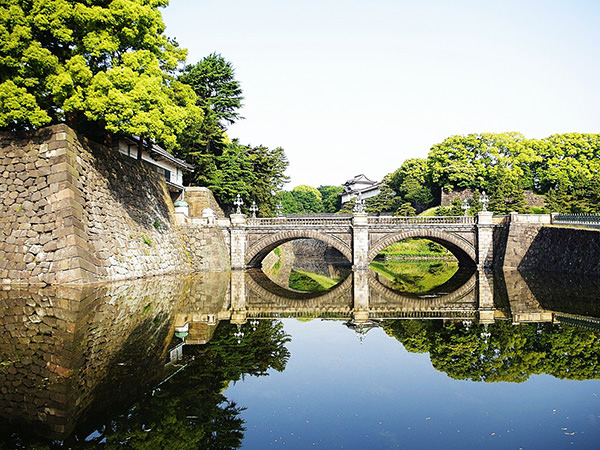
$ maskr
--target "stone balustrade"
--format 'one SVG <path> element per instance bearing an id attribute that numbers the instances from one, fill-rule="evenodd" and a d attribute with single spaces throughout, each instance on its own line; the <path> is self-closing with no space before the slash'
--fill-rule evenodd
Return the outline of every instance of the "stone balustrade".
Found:
<path id="1" fill-rule="evenodd" d="M 263 218 L 248 218 L 246 222 L 248 226 L 350 226 L 352 221 L 352 217 L 340 217 L 334 216 L 324 217 L 314 217 L 308 216 L 306 217 L 285 217 Z"/>
<path id="2" fill-rule="evenodd" d="M 431 224 L 436 225 L 453 224 L 462 224 L 471 225 L 476 223 L 476 217 L 472 216 L 405 216 L 403 217 L 381 216 L 369 217 L 368 223 L 371 225 L 392 225 L 415 224 Z"/>

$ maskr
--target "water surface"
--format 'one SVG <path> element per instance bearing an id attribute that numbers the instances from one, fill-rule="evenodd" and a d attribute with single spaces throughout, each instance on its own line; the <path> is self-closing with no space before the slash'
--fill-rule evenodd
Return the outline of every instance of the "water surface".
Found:
<path id="1" fill-rule="evenodd" d="M 396 292 L 370 271 L 356 271 L 327 292 L 299 292 L 274 286 L 258 275 L 238 271 L 187 278 L 164 278 L 81 289 L 57 288 L 0 291 L 0 417 L 0 448 L 260 448 L 597 448 L 600 441 L 600 321 L 597 279 L 546 279 L 541 274 L 473 273 L 428 295 Z"/>

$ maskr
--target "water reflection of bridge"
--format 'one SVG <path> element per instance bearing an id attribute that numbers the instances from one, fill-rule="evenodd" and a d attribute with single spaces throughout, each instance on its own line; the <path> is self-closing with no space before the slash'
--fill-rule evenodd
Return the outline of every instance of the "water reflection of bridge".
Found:
<path id="1" fill-rule="evenodd" d="M 318 318 L 351 321 L 356 324 L 365 323 L 372 320 L 407 319 L 434 319 L 448 321 L 469 321 L 488 325 L 499 320 L 508 320 L 515 324 L 537 322 L 566 323 L 595 328 L 600 328 L 600 307 L 596 306 L 599 289 L 592 288 L 582 289 L 572 283 L 567 286 L 574 294 L 570 296 L 559 294 L 558 298 L 548 286 L 557 284 L 556 279 L 536 282 L 527 280 L 518 272 L 494 273 L 476 271 L 463 278 L 462 284 L 450 283 L 448 291 L 439 291 L 434 295 L 424 296 L 401 294 L 392 290 L 379 281 L 374 273 L 368 270 L 354 270 L 349 277 L 329 291 L 320 293 L 299 292 L 284 288 L 272 282 L 259 270 L 233 271 L 222 279 L 228 286 L 219 288 L 220 295 L 192 294 L 175 315 L 175 330 L 186 330 L 188 344 L 199 344 L 208 342 L 219 321 L 226 320 L 241 326 L 248 322 L 259 319 L 297 318 L 304 319 Z M 588 287 L 590 279 L 580 283 Z"/>
<path id="2" fill-rule="evenodd" d="M 272 282 L 259 269 L 244 271 L 232 271 L 227 288 L 223 299 L 214 303 L 202 312 L 182 311 L 177 315 L 177 328 L 195 322 L 199 332 L 202 323 L 213 327 L 220 320 L 229 320 L 233 323 L 243 324 L 252 319 L 289 318 L 318 318 L 352 320 L 359 323 L 374 319 L 426 319 L 469 320 L 481 323 L 491 323 L 497 320 L 510 320 L 515 323 L 549 321 L 556 319 L 553 312 L 542 307 L 519 274 L 511 274 L 508 278 L 481 271 L 463 274 L 462 283 L 447 291 L 442 290 L 433 295 L 420 296 L 399 293 L 382 284 L 371 270 L 354 270 L 350 276 L 329 291 L 316 293 L 300 292 L 284 288 Z M 206 342 L 207 335 L 196 342 Z M 193 301 L 187 304 L 190 309 L 194 307 Z"/>
<path id="3" fill-rule="evenodd" d="M 231 304 L 235 311 L 236 320 L 241 320 L 244 314 L 249 318 L 298 317 L 354 319 L 356 321 L 378 318 L 448 318 L 473 319 L 477 317 L 478 303 L 476 286 L 477 282 L 477 274 L 471 271 L 469 277 L 455 290 L 430 296 L 422 296 L 402 294 L 394 291 L 380 282 L 375 274 L 369 270 L 356 270 L 347 278 L 332 289 L 323 293 L 304 293 L 286 289 L 274 283 L 259 270 L 255 269 L 244 272 L 234 271 L 232 277 Z M 235 279 L 244 276 L 244 282 Z M 243 286 L 244 291 L 238 290 L 238 286 Z"/>

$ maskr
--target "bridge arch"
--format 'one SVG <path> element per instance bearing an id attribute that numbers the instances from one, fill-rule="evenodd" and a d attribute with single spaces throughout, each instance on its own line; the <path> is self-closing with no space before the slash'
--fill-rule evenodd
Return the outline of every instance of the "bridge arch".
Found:
<path id="1" fill-rule="evenodd" d="M 380 252 L 393 243 L 410 238 L 422 238 L 431 240 L 442 245 L 452 252 L 458 260 L 460 265 L 465 265 L 469 266 L 476 265 L 477 258 L 475 246 L 467 240 L 459 235 L 438 230 L 439 229 L 430 229 L 425 228 L 421 229 L 417 229 L 400 231 L 386 236 L 373 243 L 370 247 L 368 254 L 368 262 L 370 263 Z"/>
<path id="2" fill-rule="evenodd" d="M 287 231 L 268 235 L 260 239 L 250 246 L 246 254 L 246 267 L 260 267 L 260 262 L 273 250 L 280 245 L 293 240 L 302 239 L 315 239 L 327 243 L 336 249 L 350 261 L 348 262 L 352 262 L 352 250 L 349 245 L 340 239 L 334 236 L 310 230 L 285 230 Z"/>

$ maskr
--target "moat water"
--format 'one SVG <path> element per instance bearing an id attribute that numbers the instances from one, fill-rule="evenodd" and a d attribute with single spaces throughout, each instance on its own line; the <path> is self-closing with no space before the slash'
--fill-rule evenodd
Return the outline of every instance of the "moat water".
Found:
<path id="1" fill-rule="evenodd" d="M 446 262 L 434 261 L 403 269 L 397 266 L 347 274 L 347 269 L 327 268 L 335 284 L 330 290 L 314 292 L 274 282 L 256 273 L 235 272 L 107 284 L 96 288 L 5 289 L 0 291 L 0 449 L 104 448 L 169 449 L 287 448 L 360 449 L 415 448 L 582 448 L 597 449 L 600 443 L 600 285 L 596 279 L 512 272 L 500 273 L 464 272 Z"/>

